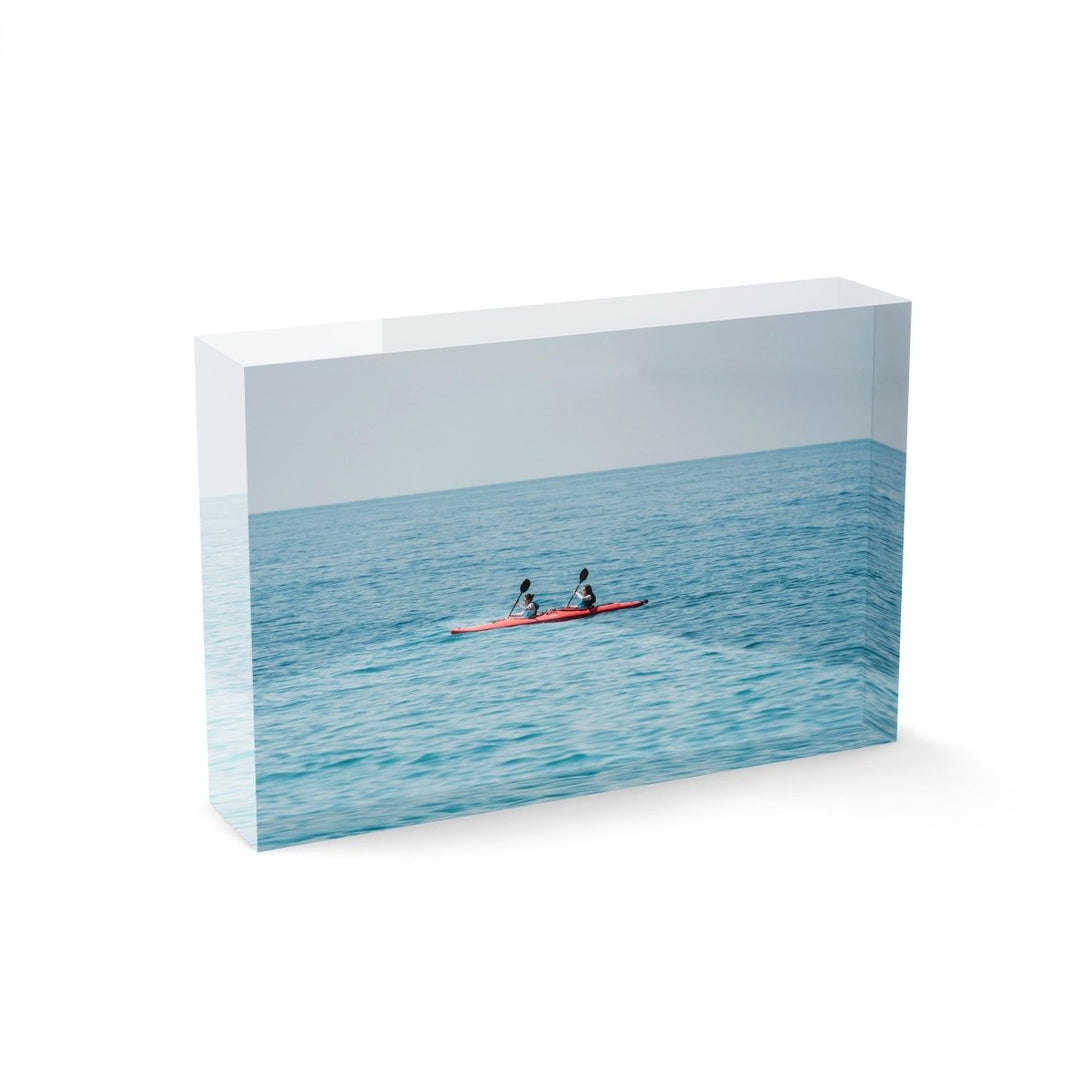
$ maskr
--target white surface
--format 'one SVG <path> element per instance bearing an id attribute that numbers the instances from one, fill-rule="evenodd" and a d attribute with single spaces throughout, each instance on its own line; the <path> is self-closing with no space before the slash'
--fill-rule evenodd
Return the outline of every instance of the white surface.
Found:
<path id="1" fill-rule="evenodd" d="M 344 357 L 584 334 L 869 306 L 903 300 L 861 284 L 837 278 L 807 280 L 507 308 L 308 327 L 247 331 L 205 336 L 203 340 L 246 367 Z"/>
<path id="2" fill-rule="evenodd" d="M 7 669 L 4 733 L 5 1074 L 17 1076 L 580 1076 L 1075 1077 L 1077 792 L 1075 442 L 1076 62 L 1060 5 L 972 12 L 968 5 L 600 5 L 264 5 L 197 2 L 177 9 L 106 3 L 7 3 L 4 36 L 2 311 Z M 889 287 L 914 300 L 900 744 L 896 746 L 256 856 L 213 815 L 206 802 L 192 335 L 216 327 L 295 325 L 840 274 Z"/>

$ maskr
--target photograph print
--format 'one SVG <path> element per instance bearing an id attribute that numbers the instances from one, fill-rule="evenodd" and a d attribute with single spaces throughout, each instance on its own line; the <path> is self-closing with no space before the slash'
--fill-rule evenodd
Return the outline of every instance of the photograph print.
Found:
<path id="1" fill-rule="evenodd" d="M 896 737 L 909 305 L 898 301 L 756 318 L 739 318 L 241 367 L 208 349 L 199 358 L 201 429 L 210 392 L 241 402 L 243 476 L 225 478 L 202 502 L 212 801 L 253 845 L 268 848 L 887 742 Z"/>

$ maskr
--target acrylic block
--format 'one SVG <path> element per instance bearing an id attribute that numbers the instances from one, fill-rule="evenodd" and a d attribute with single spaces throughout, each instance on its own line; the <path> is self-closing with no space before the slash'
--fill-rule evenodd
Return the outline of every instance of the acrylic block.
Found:
<path id="1" fill-rule="evenodd" d="M 892 741 L 896 733 L 910 303 L 835 277 L 801 282 L 198 338 L 196 352 L 211 802 L 251 844 L 261 849 Z"/>

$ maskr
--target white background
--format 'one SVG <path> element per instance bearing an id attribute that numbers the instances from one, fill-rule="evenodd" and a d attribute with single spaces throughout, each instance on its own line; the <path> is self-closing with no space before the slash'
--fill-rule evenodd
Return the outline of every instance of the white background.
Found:
<path id="1" fill-rule="evenodd" d="M 1075 1076 L 1078 711 L 1074 697 L 1076 332 L 1076 64 L 1062 4 L 507 4 L 7 3 L 3 34 L 2 443 L 5 479 L 4 978 L 8 1075 L 213 1076 Z M 206 794 L 192 345 L 193 334 L 831 275 L 840 274 L 914 299 L 900 737 L 898 745 L 254 856 L 208 808 Z"/>

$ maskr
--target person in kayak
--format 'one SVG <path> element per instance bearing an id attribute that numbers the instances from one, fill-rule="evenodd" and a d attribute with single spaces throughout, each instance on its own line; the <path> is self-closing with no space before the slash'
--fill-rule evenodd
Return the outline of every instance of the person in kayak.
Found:
<path id="1" fill-rule="evenodd" d="M 520 617 L 532 619 L 536 617 L 539 613 L 539 609 L 534 597 L 534 594 L 530 592 L 525 594 L 523 598 L 524 604 L 520 600 L 515 605 L 515 610 L 520 606 L 521 610 Z"/>
<path id="2" fill-rule="evenodd" d="M 596 606 L 596 597 L 590 584 L 583 584 L 574 592 L 574 598 L 578 600 L 578 608 L 591 609 Z"/>

